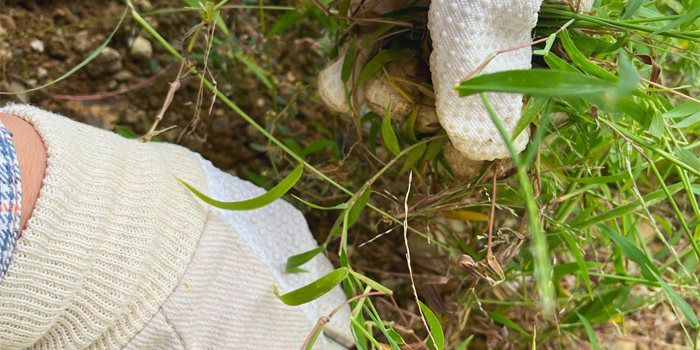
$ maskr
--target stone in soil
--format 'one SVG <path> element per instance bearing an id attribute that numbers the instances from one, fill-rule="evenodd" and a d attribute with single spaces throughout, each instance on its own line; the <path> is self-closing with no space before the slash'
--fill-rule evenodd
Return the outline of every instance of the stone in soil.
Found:
<path id="1" fill-rule="evenodd" d="M 153 5 L 147 0 L 135 0 L 134 2 L 140 10 L 145 11 L 151 11 L 153 7 Z"/>
<path id="2" fill-rule="evenodd" d="M 6 43 L 4 43 L 0 42 L 0 67 L 4 67 L 13 57 L 13 55 L 12 51 Z"/>
<path id="3" fill-rule="evenodd" d="M 98 47 L 100 43 L 104 41 L 105 37 L 103 35 L 91 33 L 87 30 L 84 30 L 79 32 L 73 36 L 73 41 L 72 45 L 75 50 L 79 52 L 85 52 L 92 49 Z"/>
<path id="4" fill-rule="evenodd" d="M 95 78 L 103 75 L 106 73 L 114 73 L 118 71 L 122 68 L 121 57 L 120 52 L 110 47 L 105 47 L 96 58 L 85 67 L 89 75 Z"/>
<path id="5" fill-rule="evenodd" d="M 29 103 L 29 93 L 27 92 L 22 92 L 27 89 L 24 85 L 18 82 L 14 81 L 12 81 L 9 85 L 8 92 L 12 92 L 17 94 L 13 95 L 23 103 Z"/>
<path id="6" fill-rule="evenodd" d="M 45 78 L 47 75 L 48 77 L 48 72 L 45 68 L 41 67 L 40 66 L 37 70 L 37 78 L 40 79 Z"/>
<path id="7" fill-rule="evenodd" d="M 119 82 L 124 82 L 130 80 L 132 77 L 132 73 L 128 71 L 124 70 L 118 72 L 114 75 L 114 79 Z"/>
<path id="8" fill-rule="evenodd" d="M 68 113 L 79 121 L 102 129 L 113 130 L 120 116 L 112 111 L 109 105 L 99 104 L 81 101 L 68 101 L 65 106 L 66 106 Z"/>
<path id="9" fill-rule="evenodd" d="M 71 48 L 68 42 L 61 36 L 53 35 L 49 37 L 47 42 L 46 49 L 49 55 L 60 59 L 64 59 L 70 56 L 71 52 Z"/>
<path id="10" fill-rule="evenodd" d="M 38 39 L 33 39 L 30 43 L 30 47 L 35 51 L 40 53 L 43 52 L 44 52 L 44 42 Z"/>
<path id="11" fill-rule="evenodd" d="M 138 60 L 145 61 L 150 60 L 152 53 L 152 46 L 150 42 L 146 39 L 140 36 L 139 36 L 134 39 L 130 51 L 132 57 Z"/>
<path id="12" fill-rule="evenodd" d="M 13 19 L 8 15 L 4 14 L 0 14 L 0 37 L 4 37 L 14 35 L 16 29 L 16 25 Z"/>

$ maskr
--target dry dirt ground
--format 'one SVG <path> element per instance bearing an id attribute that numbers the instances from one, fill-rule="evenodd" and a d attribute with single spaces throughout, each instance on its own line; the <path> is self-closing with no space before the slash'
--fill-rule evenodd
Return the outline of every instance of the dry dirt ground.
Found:
<path id="1" fill-rule="evenodd" d="M 118 53 L 112 60 L 92 63 L 69 77 L 42 90 L 29 93 L 21 97 L 30 103 L 104 129 L 114 130 L 116 126 L 125 126 L 141 136 L 160 110 L 169 88 L 169 83 L 177 76 L 178 63 L 134 21 L 127 18 L 108 46 Z M 24 2 L 0 1 L 0 25 L 8 33 L 0 42 L 0 46 L 5 53 L 1 71 L 4 90 L 42 85 L 59 77 L 78 64 L 100 46 L 114 28 L 124 9 L 124 3 L 117 1 L 32 1 Z M 192 132 L 179 137 L 193 119 L 199 84 L 195 79 L 189 78 L 184 80 L 161 124 L 163 128 L 179 126 L 162 136 L 165 141 L 178 143 L 201 154 L 219 168 L 235 172 L 244 168 L 256 172 L 267 159 L 264 154 L 252 150 L 247 145 L 252 142 L 265 143 L 261 135 L 246 128 L 246 123 L 220 102 L 216 102 L 209 114 L 211 95 L 205 92 L 203 104 L 199 114 L 201 119 Z M 236 82 L 239 86 L 232 86 L 224 81 L 219 88 L 228 93 L 249 114 L 264 125 L 265 112 L 270 108 L 270 99 L 252 75 L 247 75 L 244 69 L 238 69 L 242 75 L 227 78 Z M 190 27 L 196 24 L 198 15 L 193 11 L 149 16 L 148 20 L 163 36 L 175 44 Z M 275 52 L 286 57 L 276 57 L 280 70 L 291 65 L 298 67 L 313 66 L 323 60 L 308 50 L 309 44 L 300 41 L 297 48 L 307 55 L 290 54 L 289 48 Z M 151 42 L 153 51 L 149 58 L 132 54 L 129 49 L 135 38 L 142 35 Z M 184 3 L 176 1 L 137 1 L 143 10 L 185 7 Z M 19 101 L 19 97 L 2 95 L 0 102 Z M 292 83 L 297 79 L 291 74 Z"/>

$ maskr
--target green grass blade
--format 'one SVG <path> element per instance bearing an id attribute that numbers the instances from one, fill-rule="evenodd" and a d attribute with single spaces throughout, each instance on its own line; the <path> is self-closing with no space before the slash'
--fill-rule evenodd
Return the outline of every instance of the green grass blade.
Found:
<path id="1" fill-rule="evenodd" d="M 470 336 L 457 346 L 456 350 L 466 350 L 468 345 L 470 344 L 474 336 L 474 334 L 470 335 Z"/>
<path id="2" fill-rule="evenodd" d="M 387 295 L 392 295 L 393 291 L 392 290 L 373 280 L 363 275 L 351 270 L 347 271 L 354 276 L 356 278 L 370 287 Z"/>
<path id="3" fill-rule="evenodd" d="M 235 202 L 223 202 L 212 199 L 198 191 L 188 184 L 183 181 L 180 181 L 196 195 L 205 202 L 215 207 L 226 210 L 250 210 L 263 207 L 273 202 L 281 197 L 286 193 L 294 186 L 301 176 L 303 172 L 303 165 L 299 165 L 283 180 L 276 186 L 261 196 L 247 200 Z"/>
<path id="4" fill-rule="evenodd" d="M 598 350 L 599 348 L 596 335 L 590 323 L 587 318 L 586 318 L 578 312 L 576 310 L 576 315 L 577 315 L 584 326 L 593 350 Z"/>
<path id="5" fill-rule="evenodd" d="M 521 333 L 525 335 L 529 335 L 529 333 L 524 330 L 519 326 L 515 323 L 506 317 L 499 313 L 490 311 L 486 311 L 489 318 L 496 322 L 504 325 L 508 327 L 516 330 Z"/>
<path id="6" fill-rule="evenodd" d="M 629 178 L 629 174 L 627 172 L 623 172 L 618 174 L 606 176 L 597 176 L 576 178 L 574 177 L 567 177 L 566 179 L 569 181 L 587 184 L 601 184 L 615 182 L 623 180 Z"/>
<path id="7" fill-rule="evenodd" d="M 432 160 L 439 155 L 448 139 L 447 137 L 439 137 L 429 143 L 425 153 L 425 157 L 426 161 Z M 446 135 L 445 129 L 441 129 L 436 136 Z"/>
<path id="8" fill-rule="evenodd" d="M 489 91 L 497 92 L 520 93 L 549 96 L 568 96 L 586 94 L 597 94 L 616 89 L 616 84 L 580 74 L 560 71 L 537 69 L 518 70 L 498 72 L 479 76 L 465 81 L 456 88 L 461 97 Z"/>
<path id="9" fill-rule="evenodd" d="M 293 306 L 300 305 L 313 301 L 331 290 L 347 277 L 348 273 L 348 270 L 344 268 L 339 268 L 332 272 L 305 286 L 280 296 L 276 287 L 274 290 L 275 295 L 285 304 Z"/>
<path id="10" fill-rule="evenodd" d="M 291 196 L 298 200 L 310 207 L 320 210 L 343 210 L 347 208 L 347 204 L 346 203 L 342 203 L 338 205 L 331 207 L 325 207 L 314 204 L 304 200 L 296 196 L 293 195 Z"/>
<path id="11" fill-rule="evenodd" d="M 700 159 L 696 156 L 690 151 L 683 148 L 674 148 L 674 153 L 682 162 L 691 167 L 699 171 L 700 171 Z"/>
<path id="12" fill-rule="evenodd" d="M 524 110 L 520 119 L 517 124 L 512 136 L 512 141 L 514 141 L 537 116 L 540 111 L 542 110 L 549 100 L 548 96 L 533 95 L 528 101 L 527 105 Z"/>
<path id="13" fill-rule="evenodd" d="M 405 341 L 401 336 L 401 335 L 396 332 L 393 328 L 394 327 L 390 327 L 387 331 L 387 333 L 389 336 L 395 343 L 399 344 L 403 344 L 406 342 Z"/>
<path id="14" fill-rule="evenodd" d="M 346 52 L 342 59 L 343 59 L 343 62 L 341 70 L 341 79 L 345 84 L 348 81 L 353 71 L 353 66 L 355 62 L 355 58 L 357 41 L 357 37 L 353 37 L 353 40 L 350 42 Z M 359 70 L 359 67 L 355 68 Z"/>
<path id="15" fill-rule="evenodd" d="M 625 5 L 622 11 L 620 16 L 620 20 L 626 20 L 630 18 L 643 4 L 645 0 L 629 0 Z"/>
<path id="16" fill-rule="evenodd" d="M 131 139 L 135 139 L 139 138 L 139 135 L 137 134 L 129 128 L 125 126 L 119 125 L 117 125 L 114 130 L 114 132 L 125 138 Z"/>
<path id="17" fill-rule="evenodd" d="M 386 147 L 389 151 L 395 155 L 399 155 L 400 151 L 398 140 L 392 126 L 390 115 L 391 103 L 388 104 L 381 126 L 382 137 L 384 141 Z"/>
<path id="18" fill-rule="evenodd" d="M 354 224 L 360 216 L 367 204 L 371 193 L 371 189 L 367 188 L 357 199 L 350 209 L 348 213 L 348 228 Z"/>
<path id="19" fill-rule="evenodd" d="M 700 7 L 690 11 L 677 19 L 666 25 L 648 34 L 650 36 L 662 33 L 680 26 L 685 23 L 689 21 L 697 19 L 700 14 Z"/>
<path id="20" fill-rule="evenodd" d="M 323 328 L 324 328 L 325 324 L 322 324 L 318 327 L 317 327 L 314 334 L 307 344 L 304 350 L 312 350 L 315 343 L 318 338 L 322 332 Z"/>
<path id="21" fill-rule="evenodd" d="M 676 128 L 684 128 L 689 127 L 699 122 L 700 122 L 700 112 L 698 112 L 694 114 L 673 125 L 671 125 L 671 127 Z"/>
<path id="22" fill-rule="evenodd" d="M 679 308 L 691 326 L 691 327 L 696 328 L 700 325 L 697 316 L 694 311 L 685 300 L 678 295 L 663 279 L 654 269 L 650 269 L 650 271 L 659 283 L 667 297 L 673 303 Z"/>
<path id="23" fill-rule="evenodd" d="M 569 233 L 565 231 L 561 231 L 561 235 L 564 239 L 569 247 L 569 249 L 574 255 L 577 265 L 582 276 L 588 292 L 593 300 L 592 289 L 588 272 L 587 266 L 580 248 L 573 238 Z"/>
<path id="24" fill-rule="evenodd" d="M 308 13 L 305 8 L 298 8 L 298 9 L 290 11 L 284 14 L 268 33 L 268 38 L 272 37 L 295 25 L 305 17 Z"/>
<path id="25" fill-rule="evenodd" d="M 611 220 L 633 212 L 641 208 L 642 203 L 638 200 L 635 200 L 629 203 L 604 212 L 589 219 L 589 220 L 578 223 L 572 224 L 572 228 L 580 229 L 595 224 L 609 220 Z M 664 190 L 660 189 L 644 196 L 644 203 L 649 206 L 658 202 L 666 198 Z M 684 188 L 682 183 L 678 183 L 667 187 L 671 193 L 675 193 Z"/>
<path id="26" fill-rule="evenodd" d="M 642 251 L 631 241 L 627 238 L 618 233 L 611 228 L 605 225 L 599 224 L 598 227 L 609 237 L 610 237 L 628 258 L 638 264 L 641 272 L 644 277 L 651 282 L 656 282 L 653 272 L 657 274 L 660 273 L 656 267 Z"/>
<path id="27" fill-rule="evenodd" d="M 687 101 L 663 114 L 663 118 L 679 118 L 688 116 L 696 113 L 700 113 L 700 103 L 693 101 Z"/>
<path id="28" fill-rule="evenodd" d="M 405 173 L 414 166 L 423 155 L 426 150 L 426 146 L 424 143 L 419 145 L 410 152 L 406 162 L 402 167 L 399 173 L 401 175 Z"/>
<path id="29" fill-rule="evenodd" d="M 419 301 L 419 305 L 423 313 L 430 328 L 430 334 L 433 335 L 429 339 L 427 346 L 434 350 L 442 350 L 444 346 L 444 333 L 439 320 L 432 311 L 426 305 Z"/>
<path id="30" fill-rule="evenodd" d="M 387 62 L 398 59 L 407 58 L 411 57 L 411 53 L 407 51 L 382 50 L 369 61 L 361 71 L 356 81 L 355 86 L 361 86 L 376 72 Z"/>
<path id="31" fill-rule="evenodd" d="M 303 253 L 289 257 L 286 263 L 286 269 L 287 273 L 291 273 L 298 272 L 297 268 L 301 266 L 311 260 L 325 249 L 325 246 L 319 246 L 319 247 Z"/>
<path id="32" fill-rule="evenodd" d="M 584 72 L 591 75 L 608 82 L 615 82 L 619 79 L 615 75 L 587 59 L 576 47 L 570 37 L 567 30 L 563 30 L 559 36 L 566 51 L 575 65 Z"/>

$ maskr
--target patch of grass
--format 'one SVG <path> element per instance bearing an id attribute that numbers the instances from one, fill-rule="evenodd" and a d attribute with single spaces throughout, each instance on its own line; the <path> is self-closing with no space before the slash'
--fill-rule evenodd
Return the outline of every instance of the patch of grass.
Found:
<path id="1" fill-rule="evenodd" d="M 493 164 L 486 165 L 480 178 L 468 184 L 457 182 L 440 151 L 446 139 L 444 132 L 416 133 L 410 117 L 397 122 L 373 113 L 354 112 L 354 120 L 328 117 L 308 123 L 302 136 L 291 133 L 289 125 L 299 122 L 300 104 L 319 106 L 311 79 L 300 82 L 291 89 L 283 89 L 284 69 L 272 57 L 269 43 L 281 34 L 288 41 L 299 35 L 316 36 L 315 45 L 328 59 L 338 57 L 341 46 L 379 44 L 382 48 L 359 75 L 358 86 L 393 59 L 429 47 L 425 8 L 409 8 L 371 20 L 376 24 L 368 35 L 359 18 L 342 16 L 350 1 L 310 1 L 299 6 L 273 7 L 255 1 L 241 5 L 208 2 L 203 8 L 186 9 L 201 25 L 184 44 L 193 68 L 185 73 L 198 78 L 206 89 L 269 140 L 267 145 L 250 145 L 270 157 L 269 178 L 280 179 L 296 166 L 303 165 L 305 176 L 293 187 L 300 207 L 331 214 L 335 224 L 326 232 L 323 245 L 340 268 L 320 281 L 311 294 L 291 291 L 284 297 L 296 305 L 322 293 L 341 280 L 353 310 L 352 323 L 358 349 L 401 348 L 403 343 L 440 349 L 499 348 L 511 345 L 517 348 L 611 348 L 622 341 L 642 341 L 660 347 L 670 344 L 697 349 L 699 298 L 697 272 L 700 259 L 700 210 L 696 196 L 700 194 L 697 125 L 700 121 L 699 80 L 700 0 L 639 1 L 601 0 L 592 15 L 578 14 L 563 5 L 543 4 L 534 37 L 543 41 L 534 46 L 533 71 L 476 76 L 459 87 L 462 94 L 503 91 L 527 93 L 526 122 L 520 128 L 532 127 L 532 141 L 522 154 L 514 156 L 515 173 L 489 182 Z M 243 89 L 229 73 L 233 61 L 245 67 L 272 103 L 261 122 L 237 106 L 235 93 L 223 94 L 215 80 Z M 130 15 L 176 59 L 183 60 L 183 53 L 148 24 L 132 6 Z M 322 252 L 322 248 L 290 258 L 288 272 L 302 272 L 303 263 Z M 235 34 L 236 26 L 256 26 L 260 35 L 242 44 Z M 220 17 L 222 10 L 243 11 L 247 16 L 234 19 Z M 486 252 L 485 234 L 491 228 L 494 233 L 493 252 Z M 322 326 L 316 327 L 302 348 L 310 347 Z M 571 83 L 586 84 L 586 94 L 572 90 Z M 342 76 L 349 79 L 354 66 L 347 63 Z M 429 97 L 433 89 L 426 83 L 420 90 Z M 358 50 L 349 50 L 344 59 L 353 59 Z M 266 184 L 266 178 L 255 173 L 257 183 Z M 501 134 L 508 143 L 512 135 Z"/>
<path id="2" fill-rule="evenodd" d="M 496 74 L 468 80 L 462 86 L 470 92 L 505 91 L 528 93 L 528 103 L 539 106 L 528 112 L 535 135 L 527 150 L 514 158 L 517 176 L 465 184 L 455 182 L 441 155 L 428 157 L 425 149 L 445 139 L 442 133 L 404 136 L 403 129 L 415 135 L 410 117 L 395 124 L 389 118 L 355 113 L 356 122 L 343 121 L 352 136 L 354 125 L 370 126 L 359 135 L 350 151 L 342 146 L 343 157 L 325 158 L 349 174 L 341 185 L 309 161 L 297 141 L 280 141 L 266 128 L 257 124 L 223 95 L 218 96 L 295 161 L 335 188 L 331 193 L 347 194 L 346 200 L 336 198 L 330 201 L 340 213 L 323 246 L 337 248 L 339 266 L 353 272 L 342 275 L 345 291 L 353 300 L 353 326 L 358 348 L 398 347 L 403 342 L 443 348 L 458 348 L 467 341 L 472 346 L 502 347 L 511 344 L 518 348 L 550 345 L 571 348 L 612 346 L 610 340 L 639 337 L 658 344 L 670 341 L 696 348 L 698 295 L 696 278 L 700 211 L 695 197 L 700 162 L 694 152 L 698 145 L 696 107 L 698 63 L 698 2 L 605 2 L 591 15 L 576 14 L 564 6 L 544 4 L 534 37 L 545 39 L 536 48 L 535 65 L 544 70 Z M 311 2 L 283 15 L 271 30 L 274 35 L 292 29 L 308 18 L 321 19 L 320 12 L 329 14 L 321 22 L 332 45 L 328 54 L 332 57 L 343 44 L 378 41 L 383 48 L 359 75 L 358 86 L 406 47 L 424 47 L 427 39 L 424 9 L 408 9 L 373 20 L 380 24 L 371 35 L 357 38 L 357 21 L 338 16 L 338 9 Z M 378 240 L 404 242 L 397 233 L 403 231 L 424 241 L 407 240 L 405 249 L 391 242 L 385 250 L 375 241 L 359 248 L 358 244 L 381 232 L 390 232 Z M 643 309 L 660 318 L 671 316 L 677 320 L 657 329 L 665 337 L 655 336 L 639 325 L 653 321 Z M 448 218 L 456 212 L 486 213 L 494 203 L 497 209 L 487 223 L 467 214 L 461 225 Z M 482 234 L 491 225 L 496 226 L 493 255 L 486 254 Z M 291 258 L 293 272 L 320 249 Z M 398 308 L 377 310 L 377 303 L 398 298 Z M 276 78 L 251 68 L 268 88 Z M 332 131 L 327 140 L 343 134 L 334 123 L 321 126 Z M 374 261 L 383 256 L 392 260 L 386 272 Z M 588 87 L 585 95 L 569 86 L 579 80 Z M 302 192 L 311 203 L 329 194 Z M 411 290 L 415 289 L 418 297 L 431 306 L 416 307 Z M 424 255 L 405 261 L 409 249 L 417 249 Z M 413 277 L 392 278 L 392 271 L 408 271 Z M 539 84 L 517 84 L 514 74 Z M 397 286 L 391 294 L 380 282 Z M 384 296 L 368 295 L 372 289 L 384 292 Z M 398 326 L 391 334 L 385 322 Z M 502 130 L 505 141 L 511 137 Z"/>

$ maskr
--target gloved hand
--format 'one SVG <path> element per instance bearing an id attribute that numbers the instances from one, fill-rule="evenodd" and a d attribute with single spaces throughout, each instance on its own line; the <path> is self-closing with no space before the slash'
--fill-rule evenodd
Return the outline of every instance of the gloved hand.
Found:
<path id="1" fill-rule="evenodd" d="M 450 141 L 444 147 L 445 158 L 457 176 L 465 181 L 469 181 L 479 174 L 482 162 L 510 158 L 510 154 L 479 95 L 460 98 L 453 88 L 473 72 L 492 54 L 498 51 L 523 45 L 532 42 L 531 33 L 537 21 L 537 16 L 542 0 L 431 0 L 428 16 L 428 24 L 433 50 L 430 54 L 429 64 L 435 100 L 420 92 L 415 84 L 428 82 L 426 63 L 420 59 L 428 56 L 418 54 L 411 59 L 392 61 L 386 66 L 386 75 L 381 71 L 358 89 L 358 104 L 364 101 L 370 109 L 383 116 L 391 101 L 391 117 L 405 117 L 418 105 L 416 129 L 422 132 L 436 132 L 438 122 L 446 131 Z M 319 74 L 319 93 L 330 109 L 343 113 L 350 113 L 344 91 L 353 86 L 351 81 L 344 85 L 340 76 L 344 55 L 340 56 Z M 507 131 L 512 134 L 520 118 L 522 109 L 522 94 L 486 93 L 487 97 Z M 496 56 L 485 68 L 483 73 L 530 68 L 532 52 L 530 46 Z M 353 1 L 349 11 L 354 17 L 373 16 L 399 9 L 408 2 L 360 0 Z M 360 52 L 355 68 L 356 75 L 377 50 L 377 45 L 371 45 Z M 527 128 L 514 141 L 516 152 L 522 151 L 528 143 L 529 133 Z M 583 12 L 590 12 L 593 0 L 574 1 L 573 6 Z M 387 76 L 400 78 L 399 83 L 391 84 Z M 427 1 L 420 1 L 412 6 L 426 5 Z M 400 82 L 406 80 L 412 83 Z"/>
<path id="2" fill-rule="evenodd" d="M 0 108 L 0 115 L 19 118 L 31 124 L 44 142 L 38 146 L 47 155 L 45 175 L 33 213 L 22 212 L 23 217 L 31 215 L 17 242 L 7 274 L 0 284 L 0 349 L 7 350 L 32 348 L 51 349 L 286 349 L 301 346 L 320 316 L 325 316 L 346 300 L 339 287 L 311 303 L 296 307 L 283 304 L 273 293 L 273 285 L 283 293 L 302 287 L 332 271 L 331 263 L 321 254 L 303 266 L 309 273 L 289 275 L 284 272 L 286 258 L 317 247 L 301 212 L 282 200 L 252 211 L 230 212 L 209 207 L 180 183 L 179 178 L 211 197 L 226 201 L 238 201 L 260 196 L 264 190 L 219 170 L 196 154 L 176 145 L 128 140 L 110 132 L 79 123 L 29 105 L 9 105 Z M 332 339 L 347 347 L 352 345 L 349 322 L 349 310 L 346 306 L 327 324 L 314 349 L 338 349 Z M 23 137 L 17 131 L 13 138 Z"/>

